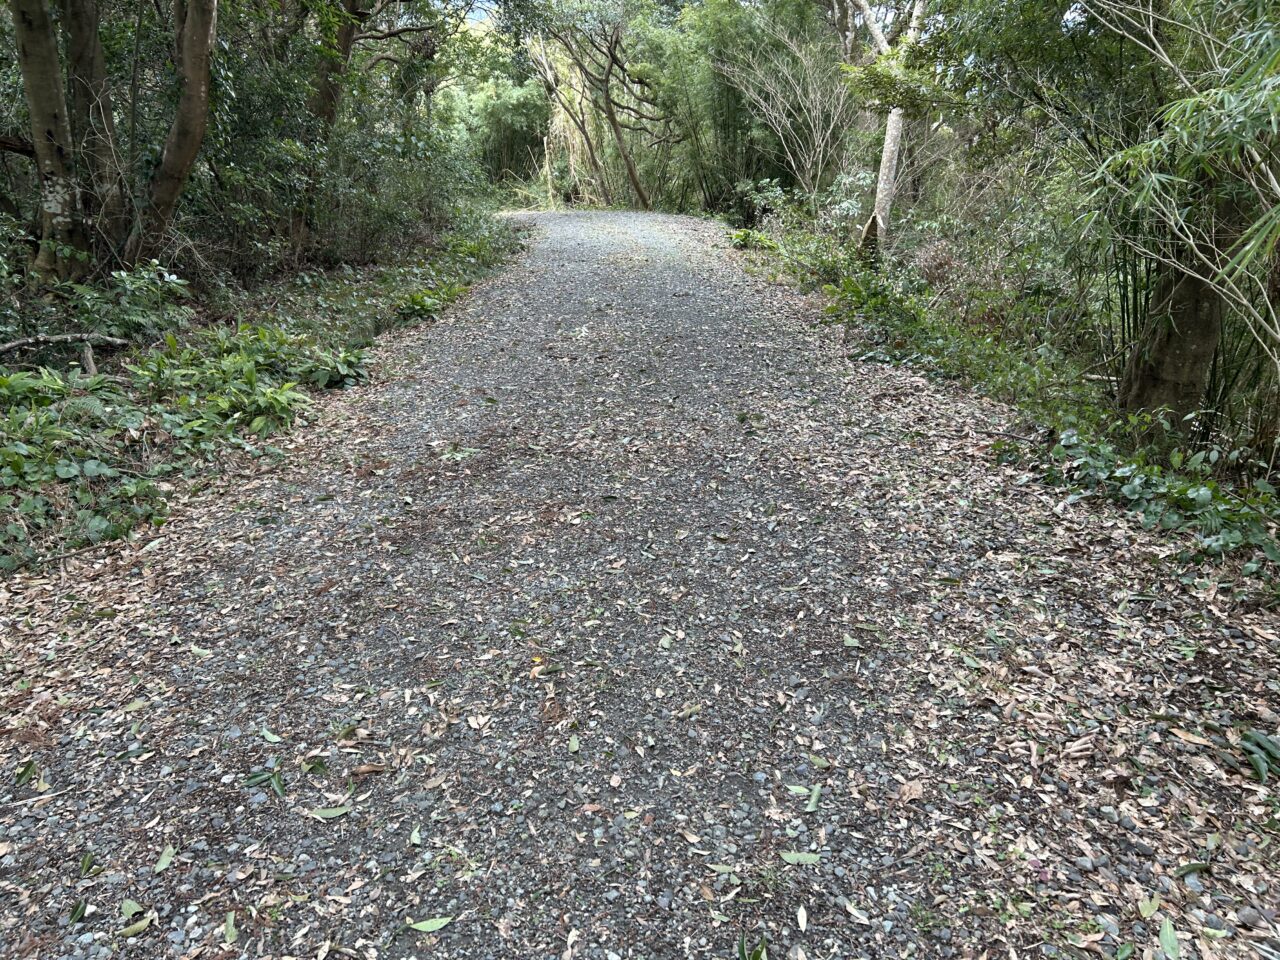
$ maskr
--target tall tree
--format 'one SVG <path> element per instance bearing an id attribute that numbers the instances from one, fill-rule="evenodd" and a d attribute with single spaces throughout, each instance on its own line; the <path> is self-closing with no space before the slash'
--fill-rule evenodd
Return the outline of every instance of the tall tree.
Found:
<path id="1" fill-rule="evenodd" d="M 873 212 L 863 230 L 862 243 L 864 251 L 873 252 L 888 236 L 891 212 L 896 195 L 899 160 L 902 153 L 906 111 L 900 106 L 892 106 L 885 122 L 884 139 L 878 171 Z M 895 46 L 881 25 L 867 0 L 854 0 L 863 14 L 863 21 L 876 52 L 883 57 L 893 54 Z M 920 34 L 925 13 L 925 0 L 913 0 L 906 28 L 901 35 L 900 43 L 909 44 L 917 40 Z"/>
<path id="2" fill-rule="evenodd" d="M 154 257 L 163 244 L 180 196 L 197 157 L 207 129 L 210 93 L 211 58 L 216 34 L 218 0 L 174 0 L 175 60 L 180 79 L 181 92 L 159 162 L 152 175 L 147 199 L 135 222 L 125 256 L 130 262 Z"/>
<path id="3" fill-rule="evenodd" d="M 87 243 L 80 216 L 79 190 L 75 174 L 75 156 L 65 97 L 57 38 L 44 0 L 10 0 L 19 65 L 31 123 L 33 153 L 37 168 L 40 188 L 40 237 L 32 269 L 37 275 L 49 279 L 63 279 L 83 274 L 87 268 Z"/>
<path id="4" fill-rule="evenodd" d="M 105 57 L 100 35 L 100 14 L 97 0 L 61 0 L 62 20 L 66 41 L 71 128 L 76 156 L 87 170 L 88 189 L 83 192 L 84 213 L 87 224 L 107 248 L 113 250 L 121 243 L 127 230 L 127 191 L 124 174 L 124 162 L 118 151 L 112 96 L 107 76 Z"/>

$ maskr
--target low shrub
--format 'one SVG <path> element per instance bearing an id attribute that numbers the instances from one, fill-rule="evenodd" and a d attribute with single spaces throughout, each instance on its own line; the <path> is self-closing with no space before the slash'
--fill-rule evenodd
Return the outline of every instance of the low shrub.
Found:
<path id="1" fill-rule="evenodd" d="M 10 570 L 52 554 L 118 538 L 141 523 L 163 524 L 171 477 L 208 473 L 210 461 L 229 446 L 260 454 L 263 440 L 298 423 L 311 401 L 307 391 L 349 387 L 367 378 L 363 345 L 385 328 L 433 317 L 512 247 L 510 233 L 496 229 L 478 229 L 476 236 L 450 235 L 426 260 L 386 267 L 298 275 L 273 298 L 269 309 L 255 311 L 250 303 L 238 303 L 239 322 L 184 330 L 191 318 L 179 281 L 152 266 L 138 273 L 114 277 L 106 287 L 61 290 L 64 301 L 95 312 L 91 329 L 157 342 L 126 357 L 116 375 L 87 375 L 79 369 L 0 370 L 0 570 Z"/>
<path id="2" fill-rule="evenodd" d="M 1195 539 L 1198 554 L 1220 556 L 1242 547 L 1256 548 L 1259 555 L 1245 564 L 1245 574 L 1257 573 L 1264 560 L 1280 564 L 1280 548 L 1274 533 L 1280 509 L 1274 486 L 1259 476 L 1248 486 L 1232 487 L 1215 478 L 1214 471 L 1221 459 L 1239 460 L 1241 451 L 1200 450 L 1188 456 L 1177 449 L 1168 454 L 1165 463 L 1148 461 L 1146 451 L 1128 452 L 1109 439 L 1086 439 L 1074 430 L 1064 430 L 1052 452 L 1054 467 L 1049 476 L 1078 489 L 1068 500 L 1099 494 L 1117 501 L 1140 516 L 1145 527 L 1190 533 Z"/>

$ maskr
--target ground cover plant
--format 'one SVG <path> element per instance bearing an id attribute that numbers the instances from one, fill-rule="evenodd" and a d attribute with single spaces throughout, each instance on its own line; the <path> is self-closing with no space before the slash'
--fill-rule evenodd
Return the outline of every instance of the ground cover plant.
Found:
<path id="1" fill-rule="evenodd" d="M 376 335 L 396 326 L 429 322 L 510 249 L 513 241 L 501 226 L 477 220 L 468 234 L 445 235 L 438 249 L 423 251 L 420 260 L 381 267 L 304 273 L 255 292 L 253 305 L 231 301 L 232 318 L 196 323 L 180 299 L 151 294 L 145 309 L 135 303 L 136 278 L 127 274 L 118 279 L 122 287 L 70 292 L 74 301 L 89 299 L 97 316 L 87 330 L 145 338 L 167 330 L 152 346 L 119 350 L 101 372 L 79 366 L 8 370 L 0 366 L 0 405 L 6 411 L 0 434 L 0 567 L 10 570 L 114 539 L 145 525 L 163 524 L 167 494 L 213 475 L 215 462 L 232 448 L 256 455 L 271 453 L 270 438 L 305 416 L 312 392 L 353 386 L 369 376 L 363 352 Z"/>

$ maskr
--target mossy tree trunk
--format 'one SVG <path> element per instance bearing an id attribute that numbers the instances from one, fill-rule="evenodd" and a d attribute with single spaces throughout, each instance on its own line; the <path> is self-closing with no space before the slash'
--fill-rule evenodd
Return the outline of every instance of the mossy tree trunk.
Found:
<path id="1" fill-rule="evenodd" d="M 10 0 L 19 65 L 31 123 L 33 152 L 40 185 L 40 232 L 38 248 L 32 267 L 37 276 L 47 280 L 69 279 L 83 275 L 88 268 L 87 243 L 80 215 L 80 200 L 75 171 L 73 143 L 64 92 L 62 69 L 56 35 L 44 0 Z"/>

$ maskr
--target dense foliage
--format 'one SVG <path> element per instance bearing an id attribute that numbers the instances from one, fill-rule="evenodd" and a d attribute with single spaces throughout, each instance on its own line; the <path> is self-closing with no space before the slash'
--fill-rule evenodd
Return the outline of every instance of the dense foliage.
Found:
<path id="1" fill-rule="evenodd" d="M 484 144 L 490 115 L 481 92 L 510 70 L 518 5 L 479 19 L 474 4 L 346 2 L 227 5 L 205 0 L 171 8 L 76 0 L 61 4 L 16 0 L 0 23 L 0 427 L 0 568 L 118 537 L 142 521 L 162 522 L 166 494 L 178 477 L 200 478 L 227 445 L 261 453 L 266 438 L 303 416 L 310 391 L 350 385 L 365 376 L 362 348 L 381 328 L 431 319 L 508 245 L 486 213 L 493 159 Z"/>

